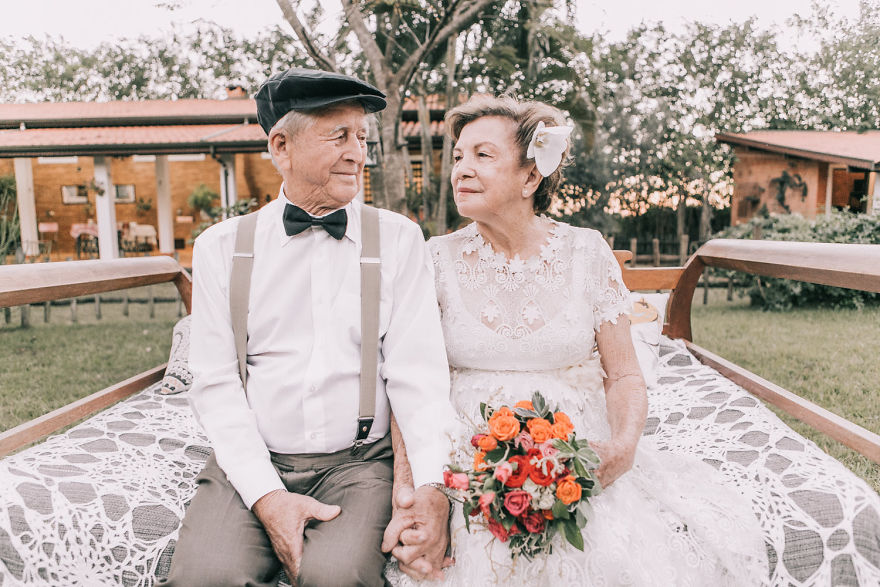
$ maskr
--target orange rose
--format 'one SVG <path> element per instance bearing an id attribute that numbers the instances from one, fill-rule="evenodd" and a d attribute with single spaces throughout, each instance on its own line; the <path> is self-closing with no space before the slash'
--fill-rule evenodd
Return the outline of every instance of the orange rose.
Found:
<path id="1" fill-rule="evenodd" d="M 474 456 L 473 465 L 474 471 L 483 471 L 488 469 L 488 465 L 486 464 L 485 459 L 486 453 L 482 451 L 477 451 Z"/>
<path id="2" fill-rule="evenodd" d="M 521 408 L 529 410 L 534 410 L 534 408 L 532 402 L 528 400 L 524 400 L 517 402 L 514 407 L 519 408 Z"/>
<path id="3" fill-rule="evenodd" d="M 546 419 L 540 418 L 535 418 L 528 421 L 527 426 L 529 433 L 536 444 L 540 444 L 548 440 L 553 437 L 551 425 Z"/>
<path id="4" fill-rule="evenodd" d="M 507 409 L 508 415 L 503 415 L 496 417 L 497 412 L 490 418 L 489 425 L 490 434 L 500 441 L 508 441 L 516 437 L 520 430 L 520 423 Z M 501 409 L 506 410 L 506 408 Z"/>
<path id="5" fill-rule="evenodd" d="M 554 518 L 552 511 L 548 509 L 549 510 L 541 510 L 541 512 L 543 516 L 546 520 L 553 520 Z"/>
<path id="6" fill-rule="evenodd" d="M 498 445 L 496 440 L 493 436 L 489 435 L 484 435 L 479 439 L 478 444 L 479 449 L 484 452 L 488 452 L 496 449 Z"/>
<path id="7" fill-rule="evenodd" d="M 494 419 L 504 417 L 508 417 L 513 416 L 513 413 L 508 407 L 504 406 L 497 410 L 490 416 L 489 420 L 490 422 Z"/>
<path id="8" fill-rule="evenodd" d="M 574 427 L 566 414 L 562 412 L 556 412 L 554 415 L 554 423 L 551 428 L 553 437 L 564 440 L 568 440 L 569 436 L 574 432 Z"/>
<path id="9" fill-rule="evenodd" d="M 574 476 L 568 475 L 559 481 L 557 486 L 556 495 L 564 504 L 569 505 L 580 500 L 582 492 L 581 486 L 576 482 Z"/>

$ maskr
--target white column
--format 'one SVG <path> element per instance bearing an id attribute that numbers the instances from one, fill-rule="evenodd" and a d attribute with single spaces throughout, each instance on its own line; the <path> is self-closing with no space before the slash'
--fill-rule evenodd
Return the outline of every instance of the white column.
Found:
<path id="1" fill-rule="evenodd" d="M 868 196 L 868 200 L 866 210 L 868 215 L 880 215 L 880 181 L 878 181 L 878 172 L 872 171 L 869 176 L 870 177 L 869 182 L 870 187 Z"/>
<path id="2" fill-rule="evenodd" d="M 39 255 L 39 238 L 36 213 L 32 163 L 30 158 L 14 158 L 14 170 L 16 182 L 16 189 L 22 247 L 25 255 Z"/>
<path id="3" fill-rule="evenodd" d="M 114 259 L 119 257 L 116 216 L 115 211 L 115 189 L 111 179 L 110 161 L 102 156 L 93 157 L 94 165 L 94 181 L 97 189 L 95 209 L 98 223 L 99 243 L 99 259 Z"/>
<path id="4" fill-rule="evenodd" d="M 231 206 L 238 200 L 237 196 L 236 179 L 236 169 L 235 154 L 225 154 L 220 156 L 221 166 L 220 172 L 221 196 L 221 206 L 227 208 Z"/>
<path id="5" fill-rule="evenodd" d="M 157 155 L 155 159 L 155 166 L 157 197 L 158 237 L 159 249 L 161 253 L 174 254 L 174 226 L 170 182 L 170 173 L 167 155 Z"/>

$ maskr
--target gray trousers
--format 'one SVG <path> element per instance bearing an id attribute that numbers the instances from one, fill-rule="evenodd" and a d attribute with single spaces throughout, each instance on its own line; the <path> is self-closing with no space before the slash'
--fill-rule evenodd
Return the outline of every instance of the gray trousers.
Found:
<path id="1" fill-rule="evenodd" d="M 389 435 L 381 440 L 354 451 L 350 449 L 328 454 L 272 455 L 272 461 L 288 491 L 310 496 L 324 503 L 341 506 L 341 513 L 334 520 L 309 524 L 304 533 L 304 548 L 299 581 L 299 585 L 352 586 L 380 586 L 384 584 L 383 570 L 386 559 L 380 548 L 384 531 L 391 518 L 391 496 L 393 465 L 393 452 Z M 167 581 L 161 584 L 178 587 L 273 586 L 281 567 L 263 527 L 254 514 L 248 510 L 212 455 L 197 479 L 198 489 L 186 511 Z"/>

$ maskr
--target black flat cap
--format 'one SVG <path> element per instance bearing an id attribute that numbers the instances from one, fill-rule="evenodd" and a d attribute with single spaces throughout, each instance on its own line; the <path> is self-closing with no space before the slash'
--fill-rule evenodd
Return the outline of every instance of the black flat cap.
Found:
<path id="1" fill-rule="evenodd" d="M 378 112 L 386 107 L 385 95 L 377 88 L 354 77 L 326 71 L 301 68 L 292 68 L 284 72 L 273 75 L 261 87 L 255 96 L 258 121 L 267 135 L 276 122 L 291 110 L 309 110 L 348 100 L 359 100 L 367 112 Z"/>

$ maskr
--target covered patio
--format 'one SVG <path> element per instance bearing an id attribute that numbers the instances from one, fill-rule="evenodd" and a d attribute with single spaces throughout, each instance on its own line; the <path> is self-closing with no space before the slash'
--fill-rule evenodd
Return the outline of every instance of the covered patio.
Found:
<path id="1" fill-rule="evenodd" d="M 14 173 L 23 252 L 27 257 L 54 260 L 83 255 L 83 243 L 97 244 L 95 252 L 100 259 L 114 259 L 129 251 L 176 255 L 188 266 L 190 250 L 185 237 L 198 224 L 186 202 L 187 193 L 201 183 L 219 187 L 220 207 L 227 207 L 244 197 L 257 199 L 259 204 L 278 187 L 275 172 L 266 156 L 266 136 L 256 121 L 256 108 L 250 99 L 0 105 L 0 174 Z M 145 194 L 136 200 L 135 191 Z"/>

